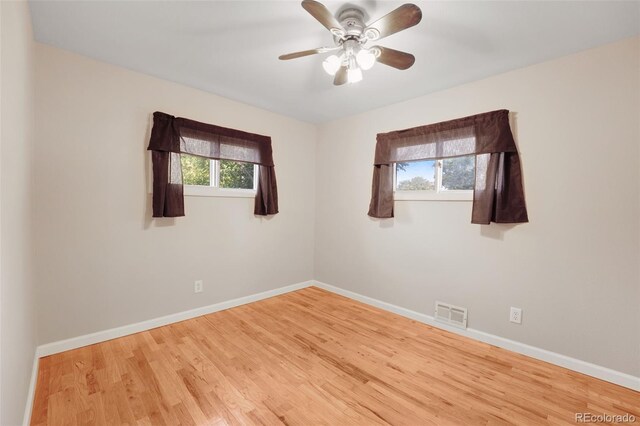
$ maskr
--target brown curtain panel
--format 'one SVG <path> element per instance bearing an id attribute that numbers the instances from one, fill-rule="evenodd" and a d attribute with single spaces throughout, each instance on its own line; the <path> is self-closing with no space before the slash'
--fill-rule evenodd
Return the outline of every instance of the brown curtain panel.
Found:
<path id="1" fill-rule="evenodd" d="M 254 215 L 272 215 L 278 213 L 278 203 L 277 188 L 270 137 L 222 127 L 173 116 L 160 112 L 154 112 L 154 122 L 148 149 L 152 151 L 153 173 L 153 217 L 171 217 L 184 216 L 184 202 L 181 163 L 181 153 L 219 160 L 230 160 L 255 164 L 259 165 L 258 185 L 255 200 Z"/>
<path id="2" fill-rule="evenodd" d="M 475 181 L 472 216 L 471 222 L 476 224 L 528 222 L 519 157 L 509 124 L 509 110 L 500 110 L 424 126 L 377 135 L 371 201 L 368 215 L 377 218 L 390 218 L 394 216 L 393 164 L 399 162 L 449 158 L 470 155 L 475 155 Z"/>

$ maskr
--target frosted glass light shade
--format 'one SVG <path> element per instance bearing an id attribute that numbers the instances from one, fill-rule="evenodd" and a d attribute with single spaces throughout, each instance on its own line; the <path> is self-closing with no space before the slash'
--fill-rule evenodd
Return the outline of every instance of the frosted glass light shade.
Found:
<path id="1" fill-rule="evenodd" d="M 357 53 L 356 58 L 358 64 L 360 68 L 364 70 L 368 70 L 372 68 L 376 61 L 376 57 L 374 53 L 366 49 L 362 49 Z"/>
<path id="2" fill-rule="evenodd" d="M 362 72 L 359 67 L 358 69 L 357 67 L 352 69 L 348 69 L 347 74 L 347 79 L 348 83 L 356 83 L 362 80 L 363 76 L 362 77 Z"/>
<path id="3" fill-rule="evenodd" d="M 325 59 L 322 64 L 323 67 L 326 72 L 330 75 L 335 75 L 341 65 L 341 61 L 339 57 L 335 55 L 331 55 Z"/>

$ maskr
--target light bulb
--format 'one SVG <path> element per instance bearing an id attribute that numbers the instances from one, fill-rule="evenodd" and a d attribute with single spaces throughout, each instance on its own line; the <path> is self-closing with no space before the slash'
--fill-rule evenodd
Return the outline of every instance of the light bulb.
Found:
<path id="1" fill-rule="evenodd" d="M 347 79 L 348 83 L 356 83 L 362 80 L 362 78 L 363 78 L 361 69 L 356 67 L 355 68 L 351 68 L 347 70 Z"/>
<path id="2" fill-rule="evenodd" d="M 357 62 L 361 69 L 368 70 L 372 68 L 376 61 L 376 55 L 371 51 L 367 49 L 362 49 L 357 53 L 356 58 Z"/>
<path id="3" fill-rule="evenodd" d="M 330 75 L 335 75 L 338 70 L 341 66 L 341 60 L 338 56 L 334 55 L 331 55 L 325 59 L 322 64 L 325 71 Z"/>

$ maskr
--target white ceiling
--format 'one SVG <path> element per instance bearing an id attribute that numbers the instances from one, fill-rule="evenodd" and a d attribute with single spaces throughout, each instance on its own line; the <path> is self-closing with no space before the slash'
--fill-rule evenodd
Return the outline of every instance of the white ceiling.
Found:
<path id="1" fill-rule="evenodd" d="M 635 35 L 640 32 L 640 2 L 494 1 L 415 1 L 423 12 L 422 22 L 414 27 L 380 41 L 380 45 L 410 52 L 417 56 L 415 65 L 404 72 L 379 64 L 364 73 L 364 80 L 356 84 L 336 87 L 321 66 L 323 54 L 289 61 L 277 60 L 280 54 L 333 44 L 331 34 L 301 7 L 299 1 L 241 1 L 201 2 L 171 1 L 117 1 L 30 1 L 36 40 L 114 64 L 207 91 L 309 122 L 321 122 L 368 110 Z M 372 21 L 404 3 L 397 1 L 356 0 L 349 3 L 365 9 Z M 326 1 L 325 5 L 333 12 L 344 6 L 346 2 Z"/>

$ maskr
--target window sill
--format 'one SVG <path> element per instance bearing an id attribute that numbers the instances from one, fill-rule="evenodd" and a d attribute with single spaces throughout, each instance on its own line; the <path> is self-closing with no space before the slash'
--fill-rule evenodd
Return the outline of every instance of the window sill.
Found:
<path id="1" fill-rule="evenodd" d="M 206 186 L 184 185 L 184 196 L 209 197 L 216 197 L 239 198 L 254 198 L 256 194 L 256 191 L 252 189 L 231 189 L 212 187 Z"/>
<path id="2" fill-rule="evenodd" d="M 473 191 L 445 191 L 441 192 L 431 191 L 394 191 L 394 201 L 473 201 Z"/>

